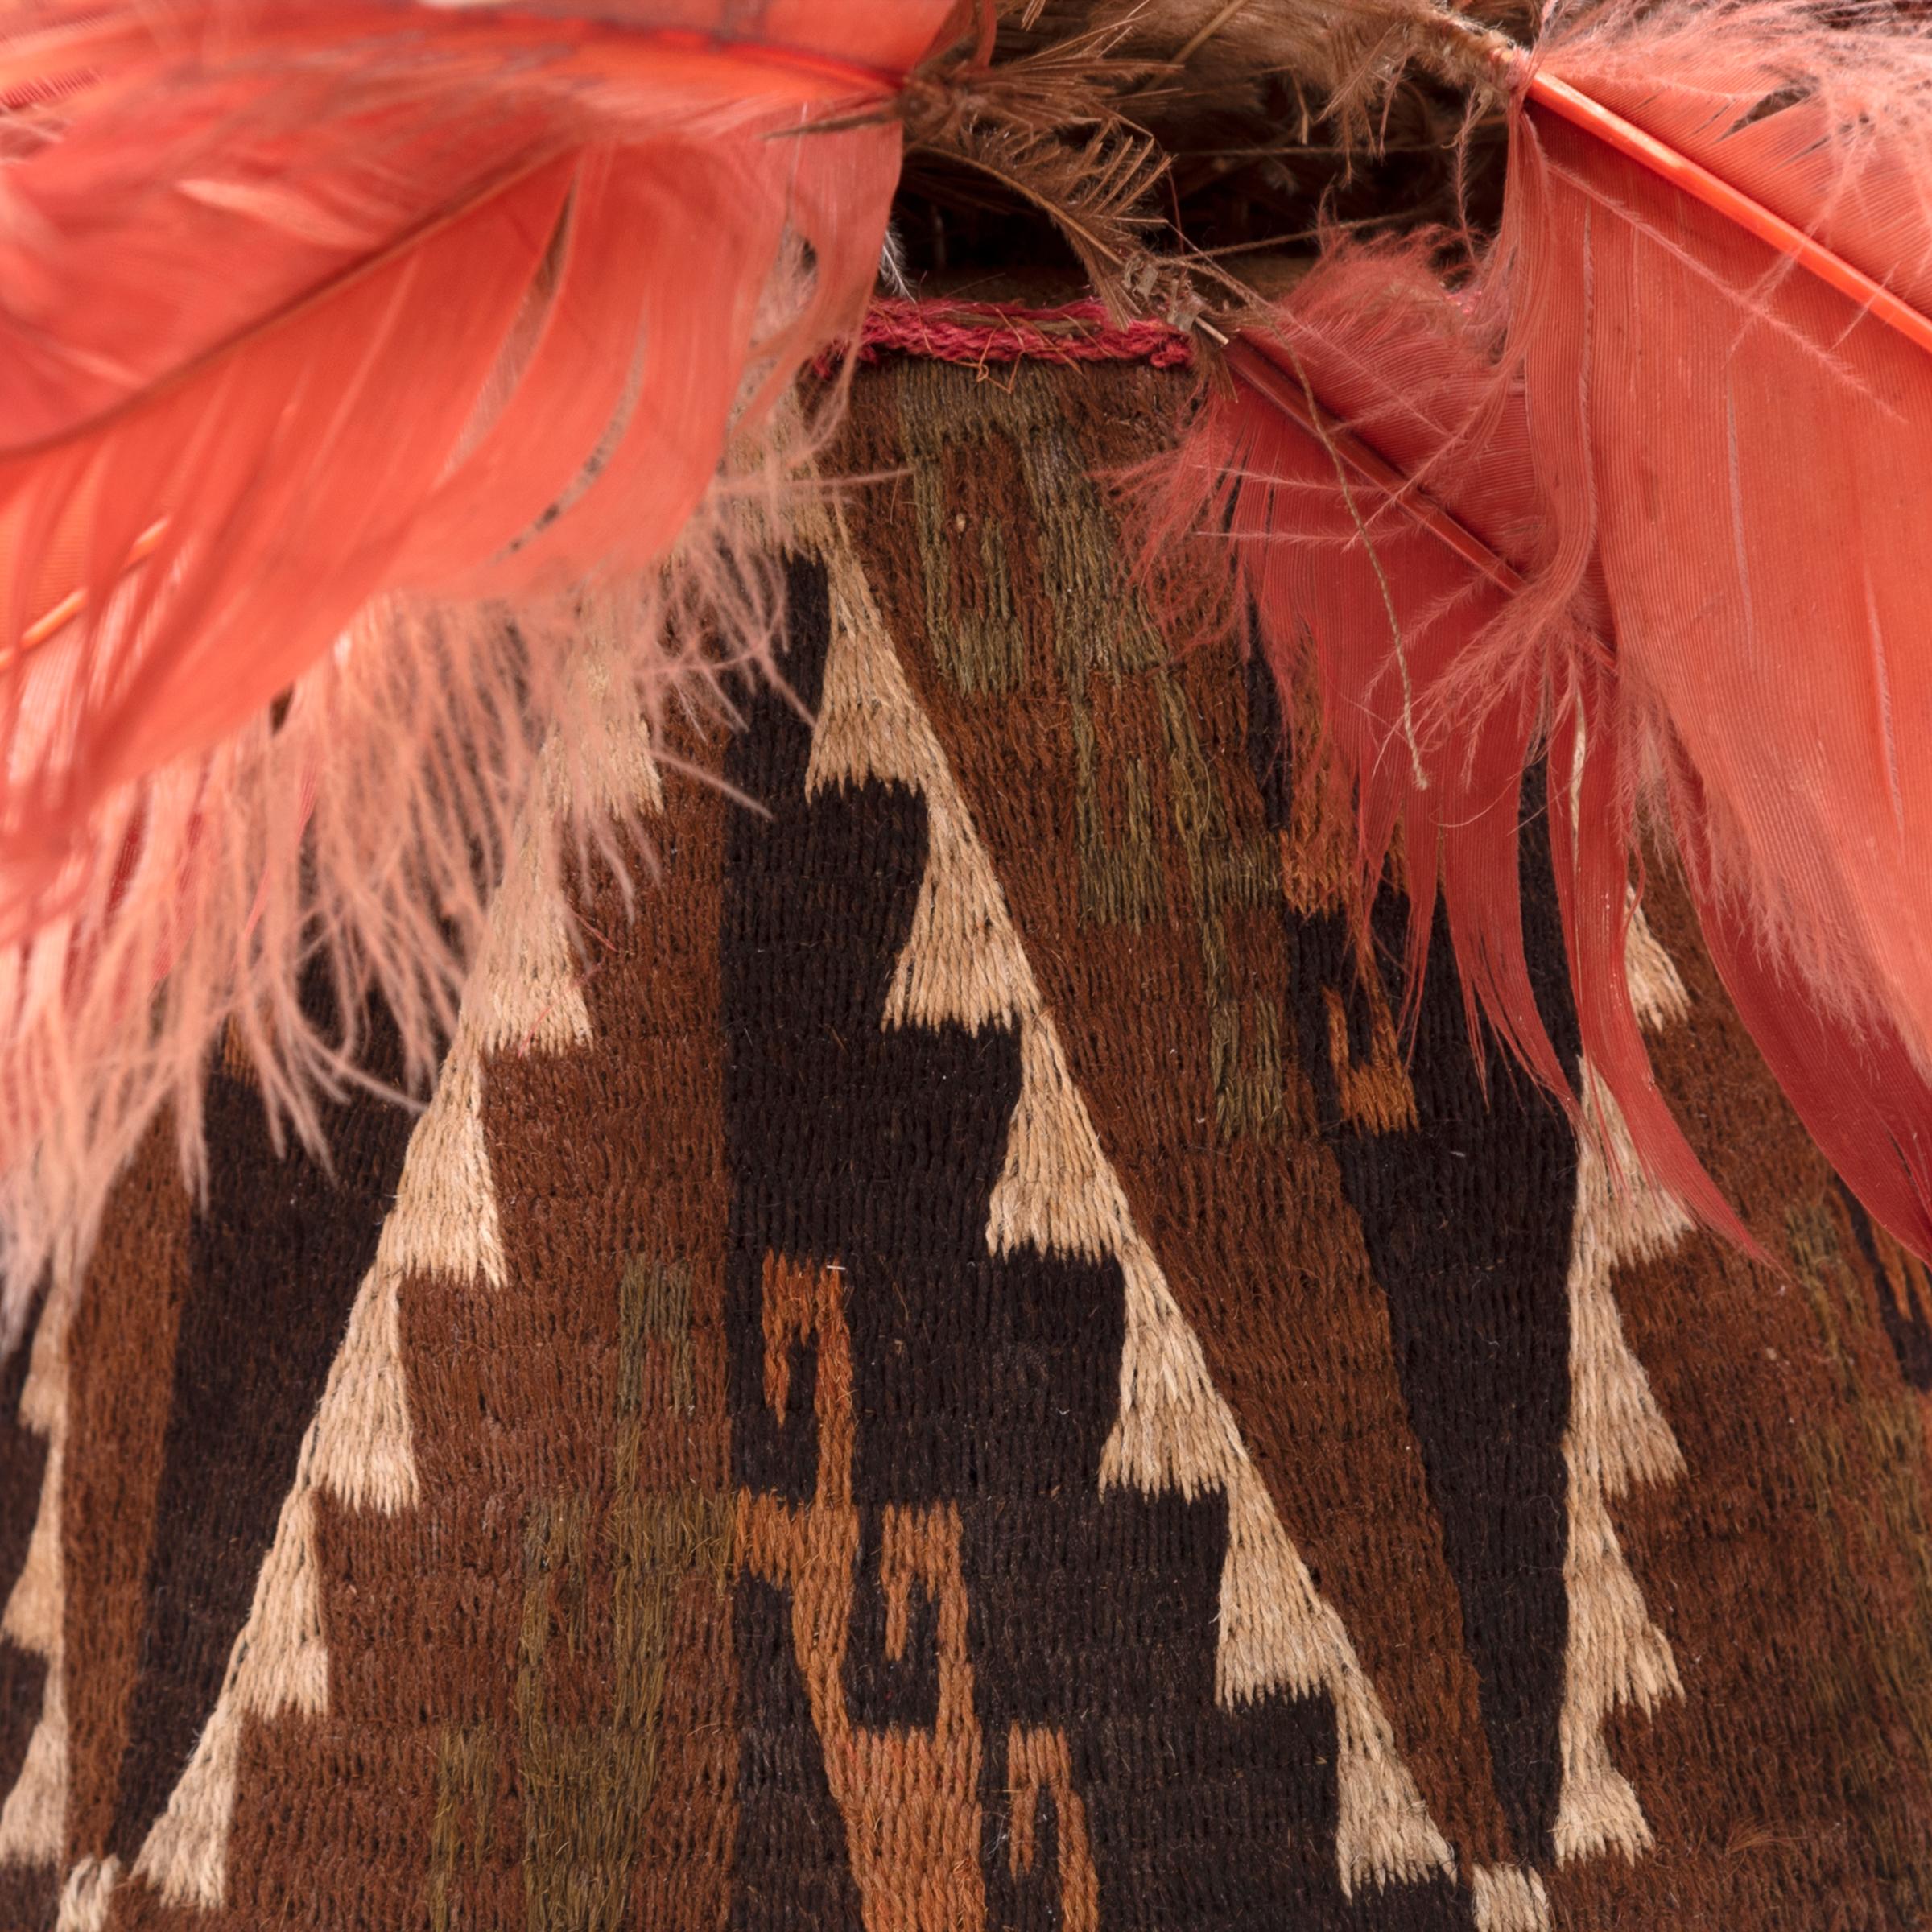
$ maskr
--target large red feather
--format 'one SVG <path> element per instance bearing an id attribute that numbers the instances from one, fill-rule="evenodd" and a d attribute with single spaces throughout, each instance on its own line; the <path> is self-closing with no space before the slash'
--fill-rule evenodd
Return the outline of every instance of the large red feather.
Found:
<path id="1" fill-rule="evenodd" d="M 675 644 L 654 631 L 654 573 L 714 482 L 728 438 L 754 425 L 799 365 L 853 322 L 873 281 L 899 158 L 894 90 L 946 30 L 956 0 L 621 0 L 592 18 L 555 6 L 444 10 L 392 0 L 177 0 L 170 6 L 44 7 L 0 43 L 0 90 L 65 97 L 0 175 L 0 1170 L 44 1168 L 15 1227 L 70 1217 L 165 1092 L 187 1104 L 208 1031 L 232 1013 L 255 1029 L 269 1085 L 302 1114 L 303 1033 L 291 963 L 322 946 L 350 993 L 373 972 L 425 1052 L 466 914 L 477 846 L 498 851 L 542 729 L 584 695 L 565 658 L 588 635 L 609 701 L 578 707 L 580 729 L 654 705 Z M 748 595 L 741 559 L 708 575 L 726 601 Z M 159 1013 L 146 1012 L 156 975 L 174 967 Z"/>
<path id="2" fill-rule="evenodd" d="M 1335 251 L 1280 308 L 1270 335 L 1239 340 L 1230 354 L 1233 388 L 1208 400 L 1183 452 L 1168 515 L 1186 518 L 1201 473 L 1218 480 L 1214 526 L 1228 529 L 1262 645 L 1284 684 L 1311 676 L 1320 696 L 1325 741 L 1356 818 L 1365 908 L 1399 824 L 1411 899 L 1410 974 L 1420 979 L 1437 891 L 1440 891 L 1474 1031 L 1480 1016 L 1553 1091 L 1567 1084 L 1531 993 L 1521 919 L 1518 822 L 1525 766 L 1547 743 L 1550 768 L 1546 796 L 1583 1047 L 1653 1170 L 1706 1219 L 1740 1237 L 1744 1232 L 1682 1136 L 1651 1075 L 1622 964 L 1633 908 L 1624 844 L 1613 840 L 1614 875 L 1603 873 L 1578 822 L 1604 808 L 1597 792 L 1616 766 L 1616 740 L 1604 726 L 1612 680 L 1592 623 L 1600 612 L 1594 583 L 1570 584 L 1540 497 L 1521 393 L 1501 378 L 1482 331 L 1434 279 L 1423 244 L 1402 249 L 1345 247 Z"/>
<path id="3" fill-rule="evenodd" d="M 50 585 L 44 557 L 58 539 L 79 559 L 87 688 L 23 763 L 18 671 L 0 724 L 0 754 L 14 749 L 0 826 L 0 931 L 19 919 L 107 789 L 219 737 L 287 685 L 378 589 L 460 595 L 551 584 L 587 567 L 629 570 L 659 554 L 713 473 L 782 225 L 790 218 L 818 252 L 820 293 L 803 329 L 814 348 L 867 287 L 894 168 L 889 130 L 780 140 L 817 110 L 861 103 L 929 41 L 946 3 L 821 7 L 800 47 L 750 37 L 735 6 L 633 6 L 621 24 L 312 2 L 176 13 L 145 57 L 126 56 L 64 138 L 13 169 L 0 262 L 0 661 L 14 658 Z M 560 228 L 564 240 L 543 327 L 510 403 L 466 456 L 463 448 Z M 634 374 L 639 385 L 599 481 L 511 559 L 504 547 L 564 494 L 615 422 Z M 112 600 L 136 542 L 161 517 L 167 534 L 118 608 Z M 803 30 L 793 6 L 760 29 Z"/>
<path id="4" fill-rule="evenodd" d="M 1932 657 L 1926 627 L 1932 538 L 1922 508 L 1932 481 L 1932 215 L 1926 99 L 1932 36 L 1889 12 L 1837 20 L 1777 5 L 1615 19 L 1549 51 L 1529 91 L 1513 155 L 1506 247 L 1539 479 L 1554 517 L 1591 539 L 1616 646 L 1615 753 L 1627 766 L 1600 815 L 1583 814 L 1579 866 L 1608 873 L 1628 840 L 1629 791 L 1649 772 L 1659 779 L 1715 957 L 1765 1055 L 1854 1187 L 1903 1240 L 1932 1249 L 1932 1113 L 1925 1104 L 1932 1047 Z"/>

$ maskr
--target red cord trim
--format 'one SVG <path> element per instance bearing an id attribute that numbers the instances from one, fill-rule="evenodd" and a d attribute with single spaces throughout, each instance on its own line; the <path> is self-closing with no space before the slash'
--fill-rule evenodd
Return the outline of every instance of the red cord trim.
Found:
<path id="1" fill-rule="evenodd" d="M 980 367 L 1030 361 L 1055 365 L 1143 364 L 1160 370 L 1191 367 L 1194 352 L 1188 337 L 1168 323 L 1143 320 L 1115 326 L 1100 303 L 1088 299 L 1053 308 L 946 300 L 919 302 L 890 298 L 876 300 L 867 311 L 857 341 L 820 357 L 815 367 L 822 376 L 832 373 L 844 353 L 861 365 L 872 365 L 894 355 Z"/>

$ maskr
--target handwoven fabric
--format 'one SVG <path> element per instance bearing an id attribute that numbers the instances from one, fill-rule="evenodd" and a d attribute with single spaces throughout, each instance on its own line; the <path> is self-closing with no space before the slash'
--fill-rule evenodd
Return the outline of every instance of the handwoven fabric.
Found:
<path id="1" fill-rule="evenodd" d="M 355 1092 L 332 1115 L 330 1163 L 274 1145 L 243 1054 L 213 1070 L 206 1193 L 192 1198 L 157 1131 L 82 1271 L 55 1277 L 0 1396 L 0 1927 L 566 1932 L 1262 1932 L 1262 1928 L 1880 1929 L 1932 1919 L 1932 1335 L 1926 1274 L 1864 1217 L 1791 1119 L 1729 1009 L 1668 875 L 1650 880 L 1631 964 L 1659 1072 L 1715 1178 L 1776 1256 L 1764 1265 L 1707 1235 L 1495 1054 L 1478 1059 L 1445 935 L 1406 1014 L 1399 876 L 1372 909 L 1381 975 L 1358 969 L 1348 852 L 1309 737 L 1231 637 L 1177 656 L 1162 629 L 1193 560 L 1136 575 L 1104 480 L 1158 448 L 1182 378 L 1141 365 L 952 367 L 886 350 L 857 380 L 840 490 L 789 558 L 788 691 L 749 696 L 736 733 L 675 732 L 637 765 L 651 838 L 634 877 L 584 886 L 582 943 L 514 861 L 427 1110 Z M 1536 798 L 1525 810 L 1525 919 L 1546 1024 L 1583 1082 Z"/>

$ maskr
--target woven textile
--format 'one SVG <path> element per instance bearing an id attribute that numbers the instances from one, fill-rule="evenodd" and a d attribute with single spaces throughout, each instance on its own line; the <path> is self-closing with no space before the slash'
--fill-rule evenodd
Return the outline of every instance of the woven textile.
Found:
<path id="1" fill-rule="evenodd" d="M 207 1197 L 190 1199 L 161 1133 L 130 1171 L 83 1279 L 57 1275 L 0 1393 L 0 1927 L 656 1932 L 1261 1932 L 1261 1928 L 1910 1928 L 1932 1921 L 1931 1290 L 1831 1178 L 1748 1046 L 1666 877 L 1652 881 L 1632 961 L 1657 1064 L 1714 1174 L 1782 1262 L 1761 1267 L 1706 1236 L 1500 1060 L 1476 1061 L 1445 937 L 1403 1034 L 1399 880 L 1373 909 L 1384 976 L 1356 972 L 1346 859 L 1306 737 L 1232 642 L 1174 657 L 1156 614 L 1186 582 L 1136 585 L 1100 475 L 1155 448 L 1181 378 L 1142 366 L 964 368 L 887 357 L 860 376 L 841 464 L 859 477 L 790 559 L 789 693 L 752 698 L 735 737 L 664 743 L 637 767 L 654 843 L 633 912 L 612 881 L 585 887 L 583 946 L 513 862 L 431 1103 L 419 1116 L 365 1094 L 337 1109 L 330 1168 L 272 1145 L 242 1056 L 214 1071 Z M 1545 1021 L 1581 1080 L 1534 795 L 1525 814 L 1524 894 Z"/>

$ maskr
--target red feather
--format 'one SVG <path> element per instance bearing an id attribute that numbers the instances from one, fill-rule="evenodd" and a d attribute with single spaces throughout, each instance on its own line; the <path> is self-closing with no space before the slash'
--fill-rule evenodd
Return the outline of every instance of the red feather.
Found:
<path id="1" fill-rule="evenodd" d="M 1651 1076 L 1621 962 L 1633 904 L 1620 844 L 1612 895 L 1575 835 L 1579 818 L 1601 807 L 1592 791 L 1612 766 L 1608 734 L 1575 789 L 1575 733 L 1604 715 L 1611 683 L 1587 589 L 1564 593 L 1537 485 L 1521 393 L 1501 382 L 1481 332 L 1463 307 L 1446 300 L 1421 248 L 1337 250 L 1281 308 L 1274 335 L 1234 345 L 1232 392 L 1210 398 L 1192 432 L 1166 517 L 1190 516 L 1188 473 L 1217 478 L 1216 525 L 1228 529 L 1263 646 L 1284 685 L 1313 676 L 1335 778 L 1354 808 L 1362 884 L 1373 888 L 1400 824 L 1411 894 L 1410 978 L 1420 981 L 1437 891 L 1440 891 L 1475 1034 L 1479 1018 L 1553 1091 L 1566 1079 L 1535 1005 L 1523 948 L 1517 827 L 1524 772 L 1540 745 L 1550 745 L 1547 807 L 1583 1045 L 1651 1167 L 1692 1208 L 1740 1239 L 1748 1239 L 1680 1133 Z"/>
<path id="2" fill-rule="evenodd" d="M 1815 1133 L 1872 1210 L 1921 1253 L 1932 1250 L 1932 1112 L 1926 1105 L 1932 1030 L 1932 650 L 1924 634 L 1932 545 L 1922 505 L 1932 483 L 1932 212 L 1924 197 L 1932 166 L 1924 103 L 1932 44 L 1923 29 L 1876 13 L 1834 27 L 1781 5 L 1610 25 L 1554 49 L 1530 80 L 1513 158 L 1507 242 L 1538 479 L 1555 518 L 1591 545 L 1616 647 L 1616 696 L 1604 750 L 1626 766 L 1579 824 L 1579 868 L 1608 878 L 1629 841 L 1629 795 L 1646 772 L 1657 774 L 1708 939 L 1740 1011 Z M 1586 976 L 1608 970 L 1601 939 L 1587 939 Z"/>
<path id="3" fill-rule="evenodd" d="M 948 26 L 956 0 L 625 0 L 592 20 L 551 6 L 452 10 L 389 0 L 196 0 L 168 7 L 35 8 L 34 30 L 0 41 L 0 89 L 21 99 L 65 93 L 43 138 L 17 142 L 0 193 L 0 944 L 26 949 L 0 961 L 0 1170 L 33 1147 L 65 1178 L 17 1222 L 68 1214 L 168 1090 L 188 1105 L 208 1031 L 233 1012 L 259 1027 L 270 1086 L 303 1117 L 318 1047 L 293 1008 L 291 963 L 322 943 L 351 989 L 374 973 L 421 1055 L 447 1003 L 447 921 L 469 910 L 475 840 L 499 852 L 541 730 L 570 708 L 567 650 L 593 595 L 616 601 L 599 663 L 654 710 L 680 648 L 653 629 L 654 574 L 714 483 L 729 436 L 755 427 L 800 364 L 853 323 L 873 282 L 899 159 L 891 97 Z M 727 601 L 750 597 L 741 559 L 711 565 L 707 581 Z M 172 965 L 168 1013 L 145 1021 L 146 989 Z M 521 613 L 507 644 L 502 600 Z"/>
<path id="4" fill-rule="evenodd" d="M 803 47 L 701 35 L 695 7 L 638 8 L 621 28 L 511 14 L 440 14 L 327 2 L 173 15 L 166 38 L 94 87 L 75 126 L 9 175 L 16 218 L 0 247 L 0 525 L 10 535 L 0 585 L 0 659 L 12 658 L 43 609 L 51 547 L 75 554 L 89 613 L 76 651 L 88 679 L 24 766 L 17 672 L 0 729 L 13 769 L 0 826 L 0 931 L 29 911 L 105 791 L 221 737 L 288 684 L 378 590 L 459 597 L 548 588 L 588 568 L 632 570 L 662 553 L 714 473 L 764 288 L 788 217 L 819 251 L 818 294 L 788 338 L 762 345 L 786 368 L 850 314 L 869 284 L 897 150 L 886 128 L 786 141 L 807 114 L 882 94 L 886 67 L 917 56 L 946 6 L 824 7 Z M 534 348 L 490 430 L 464 448 L 559 231 L 563 251 Z M 539 535 L 504 553 L 577 478 L 628 401 L 628 419 L 595 482 Z M 160 517 L 167 532 L 137 583 L 114 603 L 135 543 Z M 172 48 L 210 39 L 220 52 L 182 62 Z"/>
<path id="5" fill-rule="evenodd" d="M 1341 776 L 1356 793 L 1368 865 L 1404 819 L 1412 858 L 1435 852 L 1466 986 L 1499 1034 L 1546 1080 L 1552 1066 L 1522 978 L 1514 866 L 1516 781 L 1540 743 L 1550 756 L 1552 836 L 1583 1046 L 1647 1163 L 1695 1210 L 1736 1229 L 1655 1091 L 1624 970 L 1641 810 L 1671 827 L 1713 954 L 1744 1019 L 1817 1139 L 1876 1216 L 1922 1253 L 1932 1245 L 1932 651 L 1920 634 L 1932 549 L 1920 502 L 1932 484 L 1931 124 L 1932 35 L 1886 12 L 1820 26 L 1814 13 L 1775 1 L 1737 9 L 1612 12 L 1507 68 L 1517 99 L 1505 233 L 1466 301 L 1451 300 L 1412 255 L 1343 252 L 1283 306 L 1278 343 L 1236 345 L 1236 396 L 1207 411 L 1194 455 L 1233 479 L 1232 522 L 1277 667 L 1311 648 Z M 1352 460 L 1348 436 L 1296 427 L 1280 393 L 1283 364 L 1373 459 Z M 1417 925 L 1426 926 L 1432 886 L 1422 859 Z"/>

